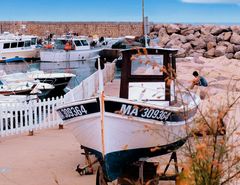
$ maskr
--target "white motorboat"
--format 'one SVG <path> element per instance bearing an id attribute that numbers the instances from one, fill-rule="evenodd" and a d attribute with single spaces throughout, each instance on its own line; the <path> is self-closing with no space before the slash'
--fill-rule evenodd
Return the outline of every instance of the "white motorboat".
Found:
<path id="1" fill-rule="evenodd" d="M 51 62 L 72 61 L 84 61 L 94 59 L 96 58 L 101 50 L 101 48 L 91 48 L 89 43 L 87 39 L 86 38 L 78 37 L 66 36 L 66 37 L 54 39 L 54 43 L 53 47 L 49 47 L 41 50 L 40 53 L 40 61 Z"/>
<path id="2" fill-rule="evenodd" d="M 77 76 L 71 73 L 62 73 L 58 72 L 54 73 L 47 73 L 43 71 L 35 70 L 32 71 L 29 71 L 25 73 L 20 73 L 6 74 L 1 76 L 0 79 L 2 79 L 7 82 L 6 83 L 6 84 L 11 83 L 27 82 L 36 83 L 37 85 L 35 91 L 39 90 L 39 96 L 41 96 L 41 98 L 47 97 L 51 97 L 60 96 L 64 94 L 64 89 L 68 84 L 72 77 L 73 77 Z"/>
<path id="3" fill-rule="evenodd" d="M 173 49 L 136 48 L 122 51 L 123 59 L 120 87 L 120 97 L 114 96 L 107 96 L 101 86 L 99 96 L 70 103 L 65 102 L 63 106 L 58 107 L 57 111 L 62 119 L 68 126 L 76 137 L 83 149 L 88 153 L 95 155 L 99 162 L 103 173 L 103 181 L 110 182 L 122 177 L 125 169 L 131 164 L 137 161 L 141 158 L 148 158 L 166 154 L 175 151 L 185 143 L 188 137 L 187 126 L 191 127 L 195 113 L 200 102 L 200 98 L 196 94 L 185 92 L 177 94 L 176 88 L 176 64 L 175 55 L 178 51 Z M 100 74 L 100 84 L 102 78 Z"/>
<path id="4" fill-rule="evenodd" d="M 39 49 L 37 46 L 37 36 L 25 35 L 16 35 L 6 32 L 1 35 L 0 36 L 0 61 L 7 62 L 14 62 L 28 60 L 34 60 L 39 58 Z"/>
<path id="5" fill-rule="evenodd" d="M 37 84 L 26 82 L 12 83 L 8 83 L 2 80 L 0 80 L 0 94 L 5 95 L 27 95 L 31 94 L 31 91 L 33 91 Z"/>

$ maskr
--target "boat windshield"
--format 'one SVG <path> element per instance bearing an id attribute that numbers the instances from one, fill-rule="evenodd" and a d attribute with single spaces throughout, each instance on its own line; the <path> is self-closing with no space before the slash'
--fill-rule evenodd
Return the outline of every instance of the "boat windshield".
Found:
<path id="1" fill-rule="evenodd" d="M 69 41 L 65 40 L 62 40 L 64 39 L 58 40 L 57 38 L 55 41 L 55 45 L 54 43 L 56 49 L 64 49 L 65 44 Z"/>
<path id="2" fill-rule="evenodd" d="M 82 45 L 80 41 L 81 40 L 74 40 L 74 42 L 77 47 L 82 46 Z"/>
<path id="3" fill-rule="evenodd" d="M 82 45 L 84 46 L 88 46 L 88 44 L 87 40 L 81 40 Z"/>
<path id="4" fill-rule="evenodd" d="M 162 70 L 161 70 L 163 66 L 163 55 L 141 55 L 139 56 L 135 55 L 132 57 L 131 68 L 131 75 L 163 75 Z"/>

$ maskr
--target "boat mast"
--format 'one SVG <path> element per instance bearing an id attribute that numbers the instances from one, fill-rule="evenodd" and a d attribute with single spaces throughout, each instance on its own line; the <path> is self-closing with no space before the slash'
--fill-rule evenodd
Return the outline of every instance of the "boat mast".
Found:
<path id="1" fill-rule="evenodd" d="M 143 34 L 145 47 L 148 47 L 147 40 L 147 34 L 146 23 L 145 25 L 146 21 L 144 21 L 148 19 L 145 19 L 144 10 L 144 0 L 142 0 L 142 32 Z"/>

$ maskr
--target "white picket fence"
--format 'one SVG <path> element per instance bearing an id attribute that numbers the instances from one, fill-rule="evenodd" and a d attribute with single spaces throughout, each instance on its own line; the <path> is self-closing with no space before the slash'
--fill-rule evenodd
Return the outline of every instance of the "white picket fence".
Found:
<path id="1" fill-rule="evenodd" d="M 3 137 L 41 129 L 46 128 L 52 127 L 58 125 L 62 125 L 63 123 L 61 119 L 55 110 L 56 107 L 65 103 L 79 100 L 93 96 L 97 93 L 99 85 L 98 75 L 98 71 L 93 74 L 84 80 L 76 87 L 69 92 L 64 97 L 58 98 L 54 98 L 41 101 L 42 100 L 32 100 L 28 102 L 22 103 L 3 103 L 5 104 L 0 103 L 0 137 Z M 103 71 L 103 77 L 105 83 L 113 80 L 115 72 L 115 63 L 110 63 L 105 65 L 105 69 Z"/>
<path id="2" fill-rule="evenodd" d="M 20 103 L 8 103 L 0 104 L 0 137 L 18 134 L 31 131 L 38 130 L 43 128 L 47 128 L 62 124 L 62 121 L 55 110 L 55 107 L 63 103 L 63 97 L 59 98 L 54 98 L 45 100 L 32 100 L 28 102 Z"/>

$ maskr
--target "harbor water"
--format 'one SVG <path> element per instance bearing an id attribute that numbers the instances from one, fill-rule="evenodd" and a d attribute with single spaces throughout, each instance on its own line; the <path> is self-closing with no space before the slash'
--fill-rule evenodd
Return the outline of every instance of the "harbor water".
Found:
<path id="1" fill-rule="evenodd" d="M 89 76 L 96 71 L 95 66 L 95 60 L 90 60 L 88 61 L 77 61 L 57 62 L 44 62 L 40 61 L 32 62 L 20 62 L 4 63 L 0 63 L 0 71 L 4 71 L 6 74 L 10 74 L 20 72 L 25 72 L 35 70 L 41 70 L 45 72 L 59 72 L 72 73 L 76 75 L 76 77 L 73 77 L 70 81 L 68 85 L 68 88 L 72 88 L 79 84 L 80 82 Z"/>

